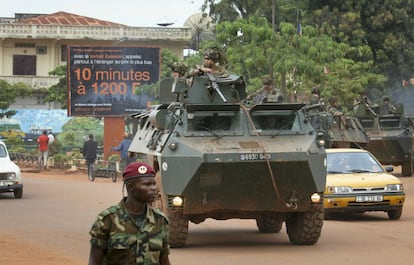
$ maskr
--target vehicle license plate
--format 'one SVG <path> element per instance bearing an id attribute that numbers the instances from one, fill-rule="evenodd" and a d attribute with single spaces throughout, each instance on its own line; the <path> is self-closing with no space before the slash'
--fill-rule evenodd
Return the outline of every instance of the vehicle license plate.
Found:
<path id="1" fill-rule="evenodd" d="M 271 159 L 271 155 L 270 154 L 258 153 L 247 153 L 245 154 L 241 154 L 240 156 L 240 160 L 244 161 L 247 160 L 262 160 Z"/>
<path id="2" fill-rule="evenodd" d="M 383 201 L 383 196 L 381 195 L 365 195 L 363 196 L 356 196 L 356 202 L 376 202 Z"/>

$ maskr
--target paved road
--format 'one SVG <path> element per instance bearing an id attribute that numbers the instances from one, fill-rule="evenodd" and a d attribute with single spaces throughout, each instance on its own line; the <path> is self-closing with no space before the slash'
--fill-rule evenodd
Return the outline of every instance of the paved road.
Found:
<path id="1" fill-rule="evenodd" d="M 342 265 L 357 264 L 366 265 L 411 264 L 414 257 L 414 177 L 401 178 L 406 188 L 407 198 L 402 218 L 398 221 L 390 221 L 385 213 L 375 213 L 325 220 L 322 235 L 318 243 L 312 246 L 294 246 L 289 243 L 285 228 L 278 234 L 258 234 L 254 220 L 236 220 L 220 221 L 210 220 L 198 225 L 190 224 L 190 231 L 187 248 L 172 249 L 171 260 L 173 265 L 230 265 L 295 264 Z M 23 199 L 15 200 L 11 194 L 0 194 L 0 264 L 15 265 L 31 264 L 42 265 L 74 265 L 87 264 L 89 245 L 88 231 L 97 213 L 108 206 L 120 200 L 122 193 L 122 182 L 112 183 L 110 179 L 97 179 L 92 183 L 87 181 L 85 175 L 77 174 L 58 174 L 52 170 L 45 173 L 24 173 L 24 190 Z"/>

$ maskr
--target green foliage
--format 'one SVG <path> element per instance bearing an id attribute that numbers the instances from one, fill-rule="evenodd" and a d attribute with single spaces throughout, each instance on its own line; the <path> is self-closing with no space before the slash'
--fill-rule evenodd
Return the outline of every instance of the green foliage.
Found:
<path id="1" fill-rule="evenodd" d="M 108 161 L 114 162 L 119 161 L 120 161 L 120 155 L 116 154 L 113 154 L 108 157 Z"/>
<path id="2" fill-rule="evenodd" d="M 96 141 L 101 145 L 103 141 L 103 125 L 100 119 L 91 117 L 75 117 L 67 122 L 66 124 L 61 127 L 63 132 L 59 134 L 59 140 L 63 146 L 74 146 L 79 148 L 83 146 L 83 144 L 87 139 L 89 134 L 93 134 Z"/>
<path id="3" fill-rule="evenodd" d="M 17 96 L 26 96 L 31 95 L 31 90 L 28 86 L 23 83 L 10 84 L 5 81 L 0 79 L 0 118 L 1 118 L 5 116 L 9 117 L 14 115 L 16 111 L 5 111 L 14 103 Z"/>
<path id="4" fill-rule="evenodd" d="M 53 141 L 53 142 L 49 144 L 49 155 L 52 156 L 55 154 L 59 153 L 62 147 L 62 142 L 57 140 Z"/>
<path id="5" fill-rule="evenodd" d="M 414 21 L 412 17 L 414 10 L 414 1 L 392 0 L 379 1 L 361 0 L 337 1 L 273 0 L 254 1 L 250 0 L 205 0 L 202 10 L 210 10 L 210 15 L 217 24 L 216 35 L 221 43 L 225 43 L 228 50 L 229 67 L 232 71 L 245 76 L 248 82 L 248 89 L 254 91 L 258 77 L 265 72 L 272 74 L 276 84 L 288 93 L 296 92 L 300 93 L 315 86 L 320 88 L 326 100 L 335 93 L 343 104 L 352 105 L 352 99 L 358 92 L 370 90 L 370 95 L 377 96 L 403 90 L 402 81 L 412 79 L 414 75 L 412 68 L 414 61 Z M 300 37 L 296 35 L 298 21 L 302 24 L 303 33 Z M 274 36 L 268 35 L 267 41 L 273 45 L 273 49 L 267 45 L 266 36 L 271 30 L 275 31 Z M 324 69 L 329 69 L 329 74 L 323 74 Z M 242 36 L 237 35 L 241 28 Z M 268 25 L 261 23 L 262 18 Z"/>
<path id="6" fill-rule="evenodd" d="M 67 106 L 67 66 L 65 65 L 61 65 L 56 68 L 48 73 L 50 77 L 51 76 L 55 76 L 59 77 L 59 82 L 56 84 L 51 86 L 48 90 L 48 92 L 45 98 L 45 102 L 57 102 L 61 103 L 62 108 L 65 109 Z"/>
<path id="7" fill-rule="evenodd" d="M 24 147 L 20 146 L 16 146 L 12 144 L 13 146 L 9 151 L 9 153 L 23 153 L 23 154 L 27 153 L 27 151 Z"/>
<path id="8" fill-rule="evenodd" d="M 162 59 L 161 70 L 161 79 L 172 76 L 172 68 L 175 62 L 179 62 L 180 60 L 180 58 L 174 53 L 167 49 L 162 49 L 161 54 Z"/>
<path id="9" fill-rule="evenodd" d="M 10 145 L 16 146 L 23 145 L 24 141 L 19 137 L 11 137 L 7 138 L 7 144 Z"/>

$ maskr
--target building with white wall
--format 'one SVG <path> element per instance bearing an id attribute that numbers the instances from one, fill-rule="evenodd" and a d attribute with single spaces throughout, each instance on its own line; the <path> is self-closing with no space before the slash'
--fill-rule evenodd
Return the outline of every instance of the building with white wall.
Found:
<path id="1" fill-rule="evenodd" d="M 183 49 L 187 47 L 191 40 L 191 29 L 182 27 L 132 27 L 120 24 L 64 12 L 58 12 L 51 14 L 15 14 L 15 18 L 0 18 L 0 78 L 9 83 L 23 82 L 34 89 L 33 95 L 29 97 L 18 97 L 10 109 L 59 109 L 61 104 L 53 103 L 47 103 L 43 100 L 49 87 L 58 82 L 58 78 L 49 76 L 49 71 L 54 70 L 57 66 L 67 64 L 67 47 L 71 45 L 104 46 L 145 46 L 158 47 L 169 50 L 182 57 Z"/>

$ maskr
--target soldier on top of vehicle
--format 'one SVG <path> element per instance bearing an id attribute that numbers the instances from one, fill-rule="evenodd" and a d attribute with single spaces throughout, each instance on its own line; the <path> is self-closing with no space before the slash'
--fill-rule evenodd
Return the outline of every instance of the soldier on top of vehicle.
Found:
<path id="1" fill-rule="evenodd" d="M 255 92 L 251 94 L 246 99 L 253 102 L 250 102 L 254 105 L 264 103 L 281 103 L 284 101 L 284 97 L 280 90 L 274 87 L 272 83 L 273 83 L 271 78 L 270 75 L 264 75 L 262 79 L 263 87 L 259 89 Z"/>
<path id="2" fill-rule="evenodd" d="M 387 96 L 385 96 L 384 95 L 382 104 L 380 104 L 379 109 L 380 115 L 384 115 L 397 114 L 397 108 L 390 102 L 390 98 Z"/>
<path id="3" fill-rule="evenodd" d="M 225 68 L 225 64 L 226 60 L 224 55 L 222 51 L 217 47 L 212 47 L 214 48 L 208 48 L 204 51 L 203 56 L 203 66 L 197 65 L 189 72 L 189 76 L 201 75 L 211 73 L 218 77 L 227 77 L 228 75 L 226 72 Z"/>
<path id="4" fill-rule="evenodd" d="M 316 104 L 320 104 L 320 91 L 317 87 L 313 88 L 311 92 L 310 103 L 311 105 Z"/>
<path id="5" fill-rule="evenodd" d="M 330 106 L 328 108 L 328 113 L 329 111 L 332 115 L 337 116 L 341 116 L 343 113 L 340 109 L 338 100 L 335 97 L 330 100 Z"/>
<path id="6" fill-rule="evenodd" d="M 174 62 L 173 66 L 171 67 L 174 79 L 175 78 L 180 78 L 185 77 L 187 72 L 188 68 L 186 64 L 182 62 Z"/>

